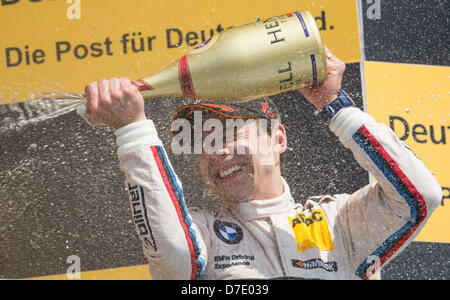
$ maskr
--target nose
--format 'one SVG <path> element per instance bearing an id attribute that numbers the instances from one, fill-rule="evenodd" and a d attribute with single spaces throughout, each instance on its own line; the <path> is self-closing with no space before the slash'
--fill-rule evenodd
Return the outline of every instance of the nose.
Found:
<path id="1" fill-rule="evenodd" d="M 216 156 L 218 159 L 219 157 L 221 158 L 225 157 L 231 154 L 232 153 L 230 149 L 230 145 L 224 145 L 224 146 L 220 148 L 222 149 L 218 149 L 214 151 L 213 156 Z"/>
<path id="2" fill-rule="evenodd" d="M 233 152 L 232 145 L 224 145 L 221 147 L 215 148 L 214 150 L 208 153 L 202 153 L 204 154 L 200 156 L 204 159 L 205 159 L 214 164 L 225 161 L 227 161 L 233 158 Z"/>
<path id="3" fill-rule="evenodd" d="M 215 137 L 213 139 L 209 139 L 209 136 L 205 139 L 203 139 L 202 149 L 204 154 L 211 156 L 215 158 L 222 158 L 229 155 L 234 153 L 235 142 L 233 140 L 230 142 L 226 140 L 225 136 L 224 134 L 223 141 L 221 138 Z"/>

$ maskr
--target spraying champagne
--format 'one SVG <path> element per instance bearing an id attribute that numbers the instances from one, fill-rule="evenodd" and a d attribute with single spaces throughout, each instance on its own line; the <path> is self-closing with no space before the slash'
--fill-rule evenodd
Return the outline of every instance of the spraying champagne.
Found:
<path id="1" fill-rule="evenodd" d="M 298 11 L 222 31 L 158 73 L 133 82 L 145 99 L 161 97 L 178 97 L 225 102 L 242 102 L 301 88 L 322 83 L 327 77 L 327 66 L 325 52 L 320 33 L 313 16 L 308 11 Z M 85 95 L 54 92 L 42 94 L 33 93 L 28 101 L 16 104 L 12 103 L 4 109 L 18 112 L 19 116 L 16 121 L 10 118 L 3 118 L 0 128 L 9 128 L 16 123 L 25 124 L 55 117 L 78 108 L 79 114 L 83 116 L 86 111 Z"/>
<path id="2" fill-rule="evenodd" d="M 180 97 L 225 102 L 242 102 L 301 88 L 307 85 L 315 85 L 323 82 L 327 75 L 327 66 L 324 48 L 318 27 L 313 16 L 308 11 L 298 11 L 222 31 L 158 73 L 133 82 L 145 99 L 161 97 Z M 33 93 L 25 103 L 12 104 L 6 109 L 20 112 L 16 122 L 27 123 L 52 118 L 77 108 L 81 116 L 86 111 L 85 102 L 85 95 L 53 91 L 42 95 Z M 7 118 L 0 122 L 0 128 L 10 128 L 15 121 Z"/>
<path id="3" fill-rule="evenodd" d="M 229 29 L 213 36 L 188 54 L 182 57 L 161 71 L 132 83 L 141 93 L 144 99 L 163 97 L 180 97 L 194 100 L 197 99 L 224 102 L 244 102 L 308 86 L 315 86 L 325 81 L 327 74 L 327 65 L 325 51 L 318 27 L 313 16 L 308 11 L 298 11 L 260 21 L 246 25 Z M 77 111 L 89 124 L 90 122 L 86 114 L 86 106 L 82 105 Z"/>

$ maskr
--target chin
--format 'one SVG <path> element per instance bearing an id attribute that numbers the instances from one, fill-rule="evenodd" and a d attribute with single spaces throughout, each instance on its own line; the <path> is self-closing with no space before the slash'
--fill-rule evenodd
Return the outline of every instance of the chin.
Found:
<path id="1" fill-rule="evenodd" d="M 220 197 L 224 200 L 230 202 L 240 202 L 245 201 L 250 199 L 253 193 L 254 186 L 253 182 L 253 178 L 249 176 L 243 180 L 235 182 L 229 182 L 225 185 L 216 185 L 216 188 Z"/>

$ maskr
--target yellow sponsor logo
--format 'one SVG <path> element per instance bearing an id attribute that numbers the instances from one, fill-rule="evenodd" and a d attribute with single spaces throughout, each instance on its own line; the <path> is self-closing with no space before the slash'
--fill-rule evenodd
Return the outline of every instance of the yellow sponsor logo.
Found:
<path id="1" fill-rule="evenodd" d="M 315 210 L 308 216 L 304 213 L 300 213 L 294 218 L 288 218 L 293 230 L 296 240 L 298 252 L 302 252 L 311 248 L 318 248 L 322 251 L 334 250 L 334 247 L 329 228 L 326 218 L 322 210 Z"/>

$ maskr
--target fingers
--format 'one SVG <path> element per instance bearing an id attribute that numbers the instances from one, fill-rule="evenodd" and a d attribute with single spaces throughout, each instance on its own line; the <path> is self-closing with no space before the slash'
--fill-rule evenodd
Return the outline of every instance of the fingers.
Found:
<path id="1" fill-rule="evenodd" d="M 85 93 L 87 100 L 87 107 L 89 111 L 93 112 L 97 111 L 100 106 L 110 104 L 114 101 L 121 100 L 124 95 L 131 96 L 139 93 L 138 89 L 134 86 L 128 78 L 123 77 L 119 79 L 117 78 L 112 78 L 108 80 L 104 79 L 97 82 L 93 82 L 88 84 L 85 88 Z"/>
<path id="2" fill-rule="evenodd" d="M 144 100 L 138 89 L 134 86 L 128 78 L 112 78 L 108 80 L 104 79 L 97 82 L 92 82 L 85 87 L 85 92 L 87 100 L 87 109 L 83 116 L 88 116 L 89 122 L 96 125 L 98 124 L 107 125 L 116 128 L 122 127 L 133 122 L 146 119 Z"/>
<path id="3" fill-rule="evenodd" d="M 121 89 L 120 80 L 117 78 L 111 78 L 109 82 L 110 96 L 112 101 L 116 101 L 121 99 L 123 96 L 122 90 Z"/>
<path id="4" fill-rule="evenodd" d="M 325 46 L 324 45 L 325 51 L 325 53 L 327 57 L 327 59 L 331 60 L 333 58 L 333 54 L 329 48 Z"/>
<path id="5" fill-rule="evenodd" d="M 85 88 L 85 93 L 87 100 L 87 112 L 96 112 L 102 105 L 106 105 L 110 104 L 115 100 L 120 100 L 123 96 L 121 81 L 117 78 L 112 78 L 109 80 L 103 79 L 97 82 L 93 82 L 88 84 Z"/>
<path id="6" fill-rule="evenodd" d="M 119 79 L 120 85 L 120 87 L 124 95 L 131 96 L 139 91 L 137 89 L 126 76 Z"/>
<path id="7" fill-rule="evenodd" d="M 92 112 L 97 110 L 98 106 L 98 84 L 97 82 L 93 82 L 88 84 L 85 88 L 85 93 L 87 101 L 87 112 Z"/>
<path id="8" fill-rule="evenodd" d="M 324 46 L 324 47 L 328 62 L 328 64 L 329 70 L 331 66 L 331 68 L 333 71 L 338 73 L 339 74 L 343 74 L 345 70 L 346 67 L 344 62 L 334 55 L 330 49 L 328 47 Z"/>
<path id="9" fill-rule="evenodd" d="M 126 77 L 121 77 L 119 80 L 121 87 L 121 88 L 125 88 L 130 86 L 131 85 L 131 81 Z"/>
<path id="10" fill-rule="evenodd" d="M 110 82 L 107 80 L 103 79 L 98 82 L 98 102 L 99 106 L 111 104 L 110 87 Z"/>

